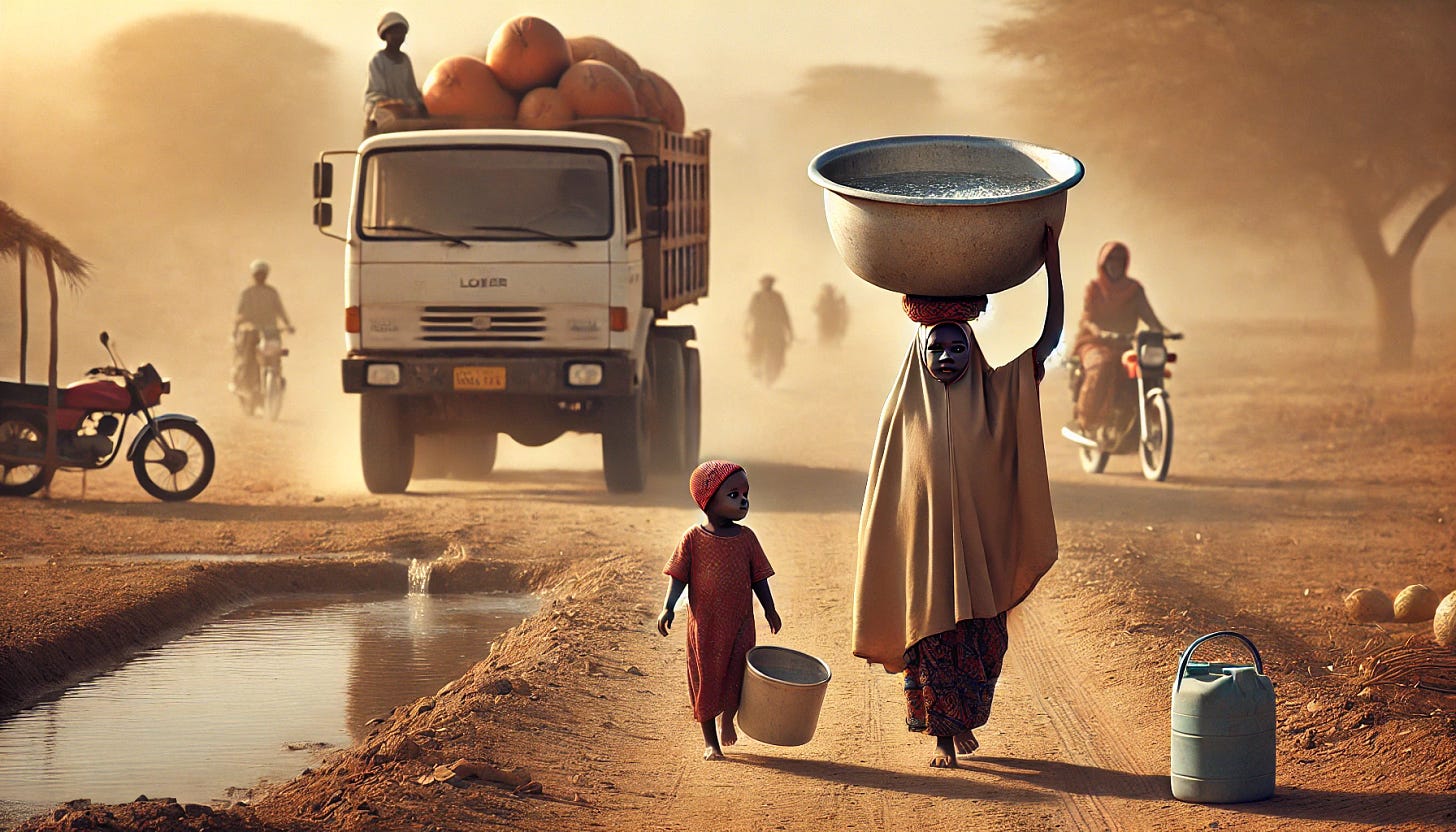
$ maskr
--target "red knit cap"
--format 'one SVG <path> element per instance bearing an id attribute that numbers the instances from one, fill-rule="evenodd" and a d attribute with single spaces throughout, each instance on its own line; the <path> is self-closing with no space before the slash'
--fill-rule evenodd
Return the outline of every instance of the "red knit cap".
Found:
<path id="1" fill-rule="evenodd" d="M 931 326 L 939 323 L 954 322 L 965 322 L 976 319 L 985 308 L 987 301 L 986 296 L 952 297 L 938 297 L 911 295 L 904 295 L 902 302 L 903 309 L 911 320 L 923 325 Z"/>
<path id="2" fill-rule="evenodd" d="M 744 470 L 741 465 L 725 460 L 710 460 L 699 465 L 692 473 L 690 479 L 690 492 L 697 505 L 703 510 L 724 481 L 735 473 Z"/>

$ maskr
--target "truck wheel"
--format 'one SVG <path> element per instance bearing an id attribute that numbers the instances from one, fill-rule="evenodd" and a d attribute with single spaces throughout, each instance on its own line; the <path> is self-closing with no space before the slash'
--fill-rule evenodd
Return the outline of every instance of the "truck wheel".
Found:
<path id="1" fill-rule="evenodd" d="M 685 468 L 686 409 L 685 371 L 683 349 L 679 342 L 667 338 L 652 342 L 652 369 L 654 385 L 652 431 L 652 465 L 655 470 L 672 473 L 680 472 Z"/>
<path id="2" fill-rule="evenodd" d="M 696 466 L 699 460 L 701 443 L 701 363 L 699 351 L 695 348 L 684 348 L 685 418 L 684 448 L 685 468 Z"/>
<path id="3" fill-rule="evenodd" d="M 361 397 L 360 420 L 360 433 L 362 468 L 366 485 L 371 493 L 403 493 L 407 487 L 412 475 L 415 439 L 403 412 L 404 400 L 399 396 L 365 392 Z"/>
<path id="4" fill-rule="evenodd" d="M 494 432 L 465 434 L 454 437 L 454 459 L 452 474 L 454 478 L 464 480 L 484 480 L 492 473 L 497 457 L 499 434 Z"/>
<path id="5" fill-rule="evenodd" d="M 452 465 L 451 466 L 453 448 L 451 444 L 453 438 L 447 434 L 428 433 L 415 436 L 412 458 L 412 478 L 435 479 L 450 477 Z"/>
<path id="6" fill-rule="evenodd" d="M 605 400 L 604 405 L 602 439 L 604 476 L 608 490 L 615 493 L 634 493 L 644 490 L 648 457 L 648 436 L 646 426 L 646 408 L 644 404 L 645 384 L 634 395 Z"/>

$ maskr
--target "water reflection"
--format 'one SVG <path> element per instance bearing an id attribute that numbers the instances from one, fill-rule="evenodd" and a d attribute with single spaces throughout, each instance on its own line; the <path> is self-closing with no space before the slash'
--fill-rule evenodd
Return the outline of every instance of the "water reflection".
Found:
<path id="1" fill-rule="evenodd" d="M 202 803 L 221 797 L 227 787 L 290 777 L 311 763 L 307 754 L 286 749 L 308 744 L 346 745 L 367 734 L 366 721 L 412 699 L 433 693 L 487 654 L 491 640 L 535 610 L 536 599 L 523 595 L 397 596 L 363 599 L 296 598 L 256 606 L 231 614 L 0 723 L 0 822 L 12 821 L 69 799 L 87 797 L 100 802 L 123 802 L 144 794 Z"/>

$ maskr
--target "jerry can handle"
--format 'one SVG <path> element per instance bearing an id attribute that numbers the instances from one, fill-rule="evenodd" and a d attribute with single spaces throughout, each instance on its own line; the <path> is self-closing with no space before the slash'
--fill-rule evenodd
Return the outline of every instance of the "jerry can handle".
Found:
<path id="1" fill-rule="evenodd" d="M 1216 638 L 1229 637 L 1242 641 L 1252 654 L 1255 662 L 1256 673 L 1263 674 L 1261 657 L 1255 645 L 1246 637 L 1236 632 L 1230 631 L 1219 631 L 1202 636 L 1194 640 L 1186 649 L 1181 657 L 1175 682 L 1175 691 L 1180 685 L 1190 659 L 1196 648 L 1205 642 Z"/>

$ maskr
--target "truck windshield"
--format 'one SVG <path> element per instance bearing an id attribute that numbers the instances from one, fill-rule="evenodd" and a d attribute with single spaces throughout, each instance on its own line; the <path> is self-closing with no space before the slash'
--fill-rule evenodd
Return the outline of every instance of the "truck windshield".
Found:
<path id="1" fill-rule="evenodd" d="M 613 222 L 609 156 L 601 151 L 535 147 L 477 147 L 398 148 L 378 151 L 367 157 L 362 186 L 359 225 L 364 237 L 377 239 L 568 240 L 605 239 L 611 235 Z"/>

